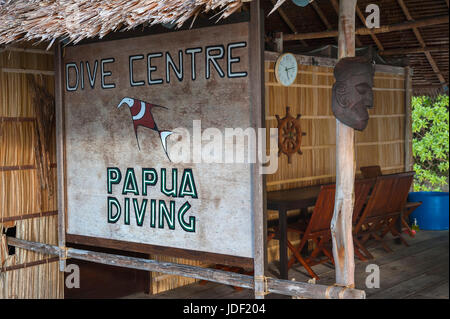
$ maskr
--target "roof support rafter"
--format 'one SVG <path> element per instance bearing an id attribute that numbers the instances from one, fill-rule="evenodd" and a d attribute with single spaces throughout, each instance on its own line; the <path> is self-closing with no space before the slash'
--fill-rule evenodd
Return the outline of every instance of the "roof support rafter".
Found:
<path id="1" fill-rule="evenodd" d="M 408 30 L 417 27 L 424 27 L 433 25 L 444 24 L 449 22 L 449 16 L 448 14 L 417 20 L 415 20 L 397 24 L 382 26 L 379 28 L 373 29 L 369 29 L 365 27 L 355 29 L 355 34 L 360 35 L 369 35 L 372 31 L 374 34 L 385 33 Z M 316 32 L 308 33 L 292 34 L 288 34 L 284 35 L 284 41 L 290 41 L 304 39 L 321 39 L 331 37 L 335 37 L 338 33 L 337 29 L 332 31 Z"/>
<path id="2" fill-rule="evenodd" d="M 295 34 L 299 33 L 298 32 L 296 28 L 287 16 L 283 9 L 280 8 L 282 7 L 278 7 L 277 10 L 280 15 L 282 19 L 293 33 Z M 305 40 L 299 40 L 301 44 L 305 47 L 308 47 L 308 45 Z M 274 5 L 276 4 L 276 0 L 271 0 L 272 4 Z"/>
<path id="3" fill-rule="evenodd" d="M 372 31 L 370 34 L 370 35 L 372 39 L 376 45 L 379 51 L 383 51 L 384 49 L 383 45 L 381 43 L 377 37 Z M 357 5 L 356 7 L 356 11 L 357 15 L 361 21 L 365 26 L 367 26 L 365 17 Z"/>
<path id="4" fill-rule="evenodd" d="M 429 50 L 424 50 L 424 53 L 429 63 L 439 80 L 442 85 L 446 85 L 447 84 L 445 79 L 431 54 Z M 411 15 L 404 1 L 405 0 L 397 0 L 398 3 L 406 17 L 408 21 L 410 21 L 414 20 Z M 426 44 L 418 28 L 419 27 L 413 27 L 412 29 L 419 43 L 422 48 L 426 48 Z M 447 6 L 448 4 L 448 0 L 447 1 Z"/>

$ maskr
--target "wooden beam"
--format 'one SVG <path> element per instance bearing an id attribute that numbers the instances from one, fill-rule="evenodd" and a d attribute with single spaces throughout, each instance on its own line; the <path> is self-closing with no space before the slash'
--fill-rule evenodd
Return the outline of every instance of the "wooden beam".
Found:
<path id="1" fill-rule="evenodd" d="M 8 47 L 0 48 L 0 53 L 7 51 L 14 52 L 27 53 L 34 54 L 38 54 L 53 55 L 54 53 L 55 52 L 41 49 L 39 49 L 21 48 L 6 46 Z"/>
<path id="2" fill-rule="evenodd" d="M 283 54 L 283 34 L 282 32 L 278 32 L 273 35 L 273 41 L 275 45 L 275 51 L 281 54 L 282 52 Z"/>
<path id="3" fill-rule="evenodd" d="M 264 13 L 260 5 L 260 0 L 251 1 L 250 8 L 249 46 L 250 72 L 251 79 L 250 84 L 250 98 L 252 109 L 251 126 L 256 129 L 260 128 L 265 126 L 265 119 L 264 92 L 265 92 L 264 81 Z M 267 234 L 264 201 L 265 191 L 265 177 L 260 171 L 261 164 L 259 159 L 251 165 L 252 170 L 251 175 L 251 193 L 253 222 L 254 272 L 254 290 L 256 299 L 264 299 L 265 291 L 264 283 L 265 267 L 266 266 Z"/>
<path id="4" fill-rule="evenodd" d="M 287 16 L 283 9 L 282 10 L 279 6 L 277 10 L 280 15 L 282 19 L 293 33 L 295 34 L 299 32 L 297 30 L 296 28 Z M 300 40 L 300 42 L 304 47 L 308 47 L 308 45 L 305 40 Z M 274 5 L 276 4 L 276 0 L 271 0 L 272 4 Z"/>
<path id="5" fill-rule="evenodd" d="M 56 130 L 56 147 L 57 169 L 57 186 L 58 214 L 58 243 L 59 247 L 65 247 L 66 243 L 66 220 L 65 216 L 66 212 L 65 191 L 65 162 L 64 123 L 63 91 L 63 79 L 62 70 L 63 66 L 62 57 L 61 43 L 56 41 L 54 58 L 54 62 L 56 74 L 55 78 L 55 108 Z M 64 256 L 60 256 L 60 261 L 59 263 L 60 271 L 64 271 L 66 267 L 66 262 Z"/>
<path id="6" fill-rule="evenodd" d="M 355 283 L 354 278 L 355 264 L 352 231 L 352 221 L 354 198 L 354 182 L 356 169 L 355 154 L 355 136 L 354 129 L 342 123 L 336 118 L 336 190 L 334 211 L 331 226 L 333 254 L 335 266 L 336 278 L 336 284 L 347 287 L 354 287 Z M 357 0 L 340 1 L 339 12 L 339 51 L 338 55 L 339 59 L 355 56 L 355 10 Z"/>
<path id="7" fill-rule="evenodd" d="M 376 45 L 379 51 L 383 51 L 384 49 L 383 45 L 381 43 L 377 37 L 372 31 L 370 34 L 370 35 L 372 39 Z M 356 8 L 356 12 L 358 16 L 362 23 L 366 26 L 366 21 L 365 17 L 357 5 Z"/>
<path id="8" fill-rule="evenodd" d="M 423 47 L 403 48 L 395 49 L 391 49 L 378 52 L 380 56 L 381 55 L 383 56 L 400 55 L 404 55 L 416 53 L 423 53 L 427 51 L 430 52 L 444 52 L 449 51 L 449 48 L 448 43 L 447 45 L 433 46 Z"/>
<path id="9" fill-rule="evenodd" d="M 254 289 L 254 279 L 252 276 L 197 266 L 158 261 L 141 258 L 110 254 L 72 248 L 67 248 L 66 252 L 67 258 L 71 258 L 113 266 L 163 273 L 173 275 L 199 279 L 249 289 Z M 265 277 L 267 292 L 313 299 L 365 299 L 365 294 L 364 290 L 348 289 L 342 287 L 321 285 L 277 279 Z M 59 247 L 47 244 L 28 241 L 12 237 L 7 237 L 7 243 L 8 245 L 44 254 L 56 255 L 60 255 L 63 250 Z"/>
<path id="10" fill-rule="evenodd" d="M 1 72 L 7 73 L 26 74 L 41 75 L 54 76 L 55 72 L 54 71 L 44 70 L 27 69 L 17 68 L 1 68 Z"/>
<path id="11" fill-rule="evenodd" d="M 437 64 L 431 54 L 430 51 L 425 50 L 424 53 L 428 61 L 434 72 L 438 78 L 441 84 L 444 85 L 446 84 L 446 81 L 444 77 L 438 67 Z M 404 1 L 402 0 L 397 0 L 398 3 L 406 17 L 408 21 L 413 21 L 413 19 Z M 426 47 L 426 44 L 420 32 L 417 27 L 413 27 L 413 31 L 420 45 L 424 48 Z"/>
<path id="12" fill-rule="evenodd" d="M 373 32 L 374 34 L 387 33 L 391 32 L 408 30 L 417 27 L 417 28 L 441 24 L 448 24 L 449 20 L 449 15 L 442 15 L 433 17 L 396 24 L 384 26 L 374 29 L 369 29 L 365 27 L 360 28 L 356 29 L 356 35 L 369 35 Z M 316 32 L 309 33 L 295 34 L 284 34 L 284 41 L 302 40 L 309 39 L 318 39 L 338 36 L 339 31 L 338 33 L 337 29 L 332 31 Z"/>
<path id="13" fill-rule="evenodd" d="M 333 28 L 329 21 L 328 20 L 325 15 L 316 2 L 312 2 L 311 4 L 314 9 L 318 15 L 321 20 L 324 24 L 326 26 L 327 30 L 332 30 Z"/>
<path id="14" fill-rule="evenodd" d="M 410 67 L 406 67 L 405 70 L 405 118 L 404 137 L 405 141 L 404 148 L 404 162 L 405 166 L 404 171 L 411 171 L 413 168 L 412 142 L 412 107 L 411 103 L 412 95 L 412 70 Z"/>

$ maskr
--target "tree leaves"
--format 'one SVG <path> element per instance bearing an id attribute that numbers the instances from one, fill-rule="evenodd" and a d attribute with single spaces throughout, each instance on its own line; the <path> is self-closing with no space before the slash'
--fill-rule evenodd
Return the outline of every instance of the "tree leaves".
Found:
<path id="1" fill-rule="evenodd" d="M 446 95 L 441 95 L 434 99 L 426 96 L 412 97 L 412 119 L 413 145 L 414 169 L 416 173 L 414 188 L 415 191 L 442 191 L 443 187 L 448 184 L 448 177 L 449 165 L 448 161 L 449 155 L 449 97 Z"/>

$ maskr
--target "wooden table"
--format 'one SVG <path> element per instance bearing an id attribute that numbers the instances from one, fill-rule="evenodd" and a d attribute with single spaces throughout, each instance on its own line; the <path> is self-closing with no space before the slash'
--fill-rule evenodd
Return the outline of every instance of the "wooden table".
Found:
<path id="1" fill-rule="evenodd" d="M 280 263 L 280 279 L 288 279 L 288 270 L 287 233 L 287 211 L 296 209 L 305 210 L 310 206 L 314 206 L 317 198 L 320 192 L 321 185 L 314 186 L 298 188 L 294 189 L 279 191 L 267 192 L 267 210 L 276 210 L 279 214 L 279 227 L 280 235 L 279 247 Z"/>

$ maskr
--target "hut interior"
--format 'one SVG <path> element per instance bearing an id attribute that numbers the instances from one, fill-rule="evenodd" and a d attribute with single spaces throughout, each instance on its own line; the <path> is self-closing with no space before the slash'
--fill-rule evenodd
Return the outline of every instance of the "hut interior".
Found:
<path id="1" fill-rule="evenodd" d="M 110 19 L 98 20 L 88 16 L 92 6 L 100 6 L 100 1 L 80 1 L 80 14 L 90 21 L 81 28 L 74 27 L 63 30 L 54 22 L 32 15 L 34 2 L 20 1 L 0 1 L 0 234 L 2 239 L 0 250 L 0 298 L 64 298 L 85 296 L 118 297 L 143 289 L 154 294 L 192 283 L 195 279 L 157 273 L 151 273 L 80 263 L 81 268 L 92 281 L 103 282 L 104 291 L 95 291 L 95 284 L 78 293 L 64 288 L 64 275 L 58 268 L 58 257 L 36 253 L 20 248 L 12 249 L 6 245 L 5 236 L 58 245 L 55 120 L 52 99 L 55 95 L 54 40 L 61 37 L 65 46 L 76 42 L 86 43 L 161 32 L 177 32 L 160 25 L 177 19 L 180 29 L 198 28 L 219 23 L 232 23 L 249 17 L 249 1 L 203 1 L 191 8 L 191 1 L 184 1 L 186 7 L 162 8 L 151 22 L 144 13 L 138 13 L 124 1 L 117 1 L 122 13 L 117 13 L 114 7 L 102 8 L 110 15 Z M 277 1 L 283 4 L 271 13 L 277 0 L 260 0 L 264 10 L 265 54 L 264 72 L 265 88 L 265 123 L 268 128 L 277 128 L 277 116 L 284 117 L 288 106 L 293 117 L 301 113 L 300 121 L 305 135 L 302 140 L 301 154 L 293 154 L 290 164 L 286 155 L 280 155 L 278 171 L 266 177 L 266 190 L 271 191 L 335 182 L 335 119 L 331 110 L 331 88 L 333 84 L 333 68 L 337 61 L 338 0 L 315 0 L 305 7 L 299 7 L 291 1 Z M 357 175 L 361 166 L 380 165 L 384 174 L 411 170 L 410 99 L 412 95 L 448 94 L 448 0 L 385 0 L 376 2 L 380 9 L 380 29 L 367 30 L 365 26 L 366 7 L 374 1 L 358 0 L 356 15 L 356 36 L 357 54 L 369 56 L 377 62 L 374 86 L 375 107 L 370 112 L 370 120 L 366 131 L 356 133 L 356 155 Z M 298 73 L 295 82 L 289 88 L 277 83 L 274 73 L 275 59 L 283 52 L 294 53 L 298 63 Z M 165 256 L 134 254 L 153 259 L 209 267 L 214 266 L 201 260 L 190 260 Z M 268 263 L 279 259 L 277 241 L 271 241 L 267 248 Z M 149 1 L 137 1 L 136 8 L 142 3 L 141 12 L 155 10 Z M 49 5 L 47 16 L 53 16 L 60 8 Z M 268 221 L 278 218 L 275 211 L 267 211 Z M 114 287 L 104 286 L 114 278 L 121 278 Z"/>

